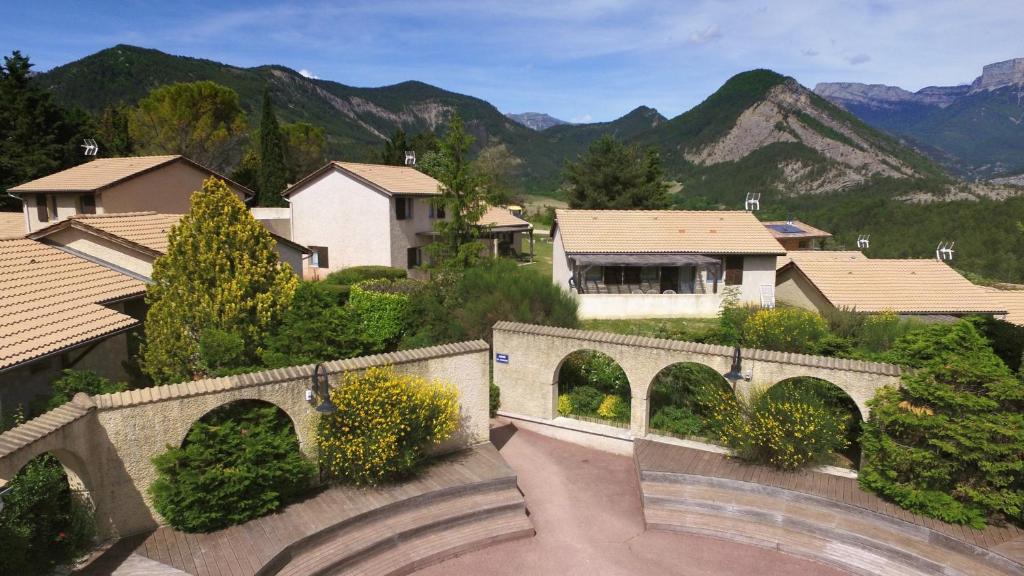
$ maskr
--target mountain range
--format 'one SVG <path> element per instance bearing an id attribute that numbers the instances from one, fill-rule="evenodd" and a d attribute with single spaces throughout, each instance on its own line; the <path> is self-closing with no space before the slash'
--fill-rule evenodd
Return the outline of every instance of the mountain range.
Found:
<path id="1" fill-rule="evenodd" d="M 747 193 L 761 193 L 761 218 L 774 219 L 795 217 L 834 233 L 833 246 L 853 247 L 859 234 L 870 234 L 872 257 L 929 257 L 940 240 L 957 240 L 957 266 L 1002 281 L 1024 282 L 1024 236 L 1018 229 L 1024 218 L 1024 187 L 957 180 L 926 154 L 945 159 L 953 152 L 901 133 L 885 115 L 907 118 L 906 110 L 919 110 L 923 116 L 962 109 L 968 99 L 1011 96 L 1015 69 L 996 68 L 976 86 L 926 89 L 910 96 L 890 87 L 819 86 L 819 95 L 791 78 L 769 70 L 753 70 L 735 75 L 699 105 L 671 119 L 644 105 L 609 123 L 559 124 L 537 131 L 509 117 L 484 100 L 414 81 L 376 88 L 363 88 L 307 77 L 291 69 L 273 65 L 245 68 L 120 44 L 35 77 L 60 101 L 96 113 L 111 105 L 133 104 L 155 87 L 172 82 L 211 80 L 235 89 L 250 120 L 257 118 L 263 89 L 269 88 L 280 118 L 287 122 L 304 121 L 325 128 L 332 159 L 375 161 L 385 138 L 400 127 L 410 134 L 428 130 L 441 134 L 451 114 L 458 112 L 477 141 L 476 149 L 501 142 L 519 159 L 518 184 L 522 192 L 560 197 L 561 169 L 604 133 L 630 144 L 659 150 L 667 176 L 674 180 L 673 204 L 681 208 L 742 208 Z"/>
<path id="2" fill-rule="evenodd" d="M 523 113 L 506 113 L 507 117 L 517 122 L 534 130 L 541 131 L 554 126 L 568 124 L 570 123 L 556 118 L 544 113 L 532 112 L 527 112 Z"/>
<path id="3" fill-rule="evenodd" d="M 734 204 L 739 191 L 724 192 L 743 175 L 757 169 L 759 175 L 742 183 L 744 190 L 794 195 L 844 190 L 876 178 L 917 180 L 942 174 L 940 169 L 926 158 L 871 127 L 787 77 L 762 69 L 739 74 L 694 109 L 669 120 L 650 107 L 641 106 L 611 122 L 528 127 L 504 114 L 486 101 L 415 81 L 374 88 L 353 87 L 329 80 L 310 78 L 288 68 L 274 65 L 245 68 L 120 44 L 41 74 L 37 78 L 61 101 L 96 114 L 109 105 L 134 104 L 156 86 L 175 82 L 209 80 L 234 88 L 251 119 L 256 117 L 263 88 L 268 86 L 283 121 L 303 121 L 326 128 L 331 157 L 371 161 L 384 140 L 399 127 L 410 133 L 425 131 L 441 132 L 449 116 L 457 110 L 477 140 L 477 149 L 501 142 L 522 162 L 518 177 L 524 191 L 556 195 L 564 163 L 582 153 L 591 142 L 607 132 L 628 143 L 656 146 L 661 151 L 668 174 L 682 182 L 684 192 Z"/>
<path id="4" fill-rule="evenodd" d="M 982 73 L 972 83 L 958 86 L 930 86 L 913 93 L 898 87 L 876 84 L 842 83 L 819 83 L 814 90 L 817 94 L 850 111 L 866 123 L 895 135 L 936 160 L 953 173 L 972 179 L 982 179 L 1024 173 L 1024 57 L 983 66 Z"/>

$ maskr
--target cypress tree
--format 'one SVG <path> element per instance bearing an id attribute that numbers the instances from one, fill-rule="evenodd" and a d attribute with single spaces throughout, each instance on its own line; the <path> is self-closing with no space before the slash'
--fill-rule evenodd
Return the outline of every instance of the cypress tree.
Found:
<path id="1" fill-rule="evenodd" d="M 263 94 L 260 130 L 260 152 L 258 176 L 259 202 L 260 206 L 284 206 L 285 202 L 281 195 L 287 185 L 287 177 L 288 171 L 285 159 L 283 138 L 281 130 L 272 106 L 269 89 L 265 89 Z"/>
<path id="2" fill-rule="evenodd" d="M 150 307 L 146 319 L 146 342 L 143 352 L 143 368 L 158 383 L 186 380 L 215 370 L 255 365 L 271 327 L 277 324 L 292 300 L 298 281 L 289 268 L 279 262 L 270 233 L 253 217 L 240 199 L 219 179 L 209 178 L 201 190 L 192 195 L 192 208 L 169 233 L 167 252 L 155 261 L 146 300 Z M 231 348 L 230 365 L 209 359 L 211 348 Z"/>

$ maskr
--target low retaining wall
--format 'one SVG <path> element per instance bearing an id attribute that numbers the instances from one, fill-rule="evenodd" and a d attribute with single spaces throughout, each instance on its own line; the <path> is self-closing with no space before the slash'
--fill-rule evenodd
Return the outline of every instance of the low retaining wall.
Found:
<path id="1" fill-rule="evenodd" d="M 72 402 L 0 435 L 0 487 L 11 479 L 31 458 L 51 451 L 90 494 L 96 508 L 97 530 L 104 536 L 123 536 L 155 528 L 161 521 L 151 505 L 148 488 L 157 475 L 151 459 L 171 446 L 179 446 L 192 425 L 209 411 L 236 400 L 262 400 L 280 407 L 293 421 L 302 452 L 312 458 L 315 454 L 315 409 L 303 398 L 315 366 L 307 365 L 142 389 L 92 397 L 80 393 Z M 335 385 L 344 372 L 359 372 L 371 367 L 393 365 L 396 371 L 449 382 L 458 389 L 460 396 L 460 425 L 454 437 L 439 448 L 441 453 L 488 441 L 488 345 L 481 340 L 324 363 Z"/>
<path id="2" fill-rule="evenodd" d="M 575 294 L 579 306 L 578 316 L 582 319 L 619 319 L 644 318 L 713 317 L 718 314 L 724 299 L 724 294 Z"/>

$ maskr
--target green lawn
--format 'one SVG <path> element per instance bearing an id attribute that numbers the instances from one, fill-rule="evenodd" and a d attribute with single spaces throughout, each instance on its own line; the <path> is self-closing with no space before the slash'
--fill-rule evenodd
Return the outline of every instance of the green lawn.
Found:
<path id="1" fill-rule="evenodd" d="M 548 235 L 535 234 L 534 239 L 534 263 L 530 264 L 523 264 L 524 268 L 531 270 L 549 280 L 549 282 L 552 276 L 552 256 L 553 246 Z M 523 252 L 528 253 L 529 247 L 528 240 L 524 240 Z"/>
<path id="2" fill-rule="evenodd" d="M 584 320 L 580 322 L 583 329 L 624 334 L 692 341 L 703 341 L 712 334 L 718 325 L 718 318 L 671 318 L 667 319 L 635 319 L 613 320 Z"/>

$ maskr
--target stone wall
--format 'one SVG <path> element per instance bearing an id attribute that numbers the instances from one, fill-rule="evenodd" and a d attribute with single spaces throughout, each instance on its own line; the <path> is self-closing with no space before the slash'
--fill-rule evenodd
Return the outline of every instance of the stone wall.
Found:
<path id="1" fill-rule="evenodd" d="M 149 530 L 161 521 L 151 505 L 148 488 L 157 475 L 151 459 L 171 446 L 179 446 L 192 425 L 211 410 L 236 400 L 261 400 L 278 406 L 293 420 L 301 449 L 309 458 L 315 455 L 315 410 L 305 399 L 305 390 L 309 387 L 313 366 L 308 365 L 89 397 L 81 393 L 71 403 L 0 435 L 0 487 L 12 478 L 29 459 L 48 451 L 54 453 L 90 493 L 95 505 L 98 530 L 104 536 L 122 536 Z M 460 426 L 455 436 L 437 450 L 444 453 L 488 440 L 488 346 L 482 340 L 325 363 L 335 386 L 344 372 L 358 372 L 374 366 L 393 365 L 397 371 L 452 383 L 460 393 Z"/>
<path id="2" fill-rule="evenodd" d="M 705 365 L 722 375 L 730 370 L 733 349 L 724 346 L 505 322 L 498 322 L 493 330 L 493 351 L 508 362 L 495 361 L 493 375 L 495 384 L 501 388 L 501 408 L 504 413 L 548 420 L 557 416 L 558 372 L 565 359 L 575 351 L 591 350 L 607 354 L 621 366 L 630 383 L 632 412 L 631 431 L 635 438 L 647 435 L 649 391 L 652 381 L 661 370 L 675 363 L 690 362 Z M 868 414 L 866 403 L 880 386 L 899 385 L 901 369 L 895 365 L 750 349 L 742 349 L 742 370 L 746 377 L 735 384 L 736 394 L 749 394 L 754 388 L 767 388 L 781 381 L 796 377 L 820 378 L 838 386 L 854 400 L 865 419 Z"/>

